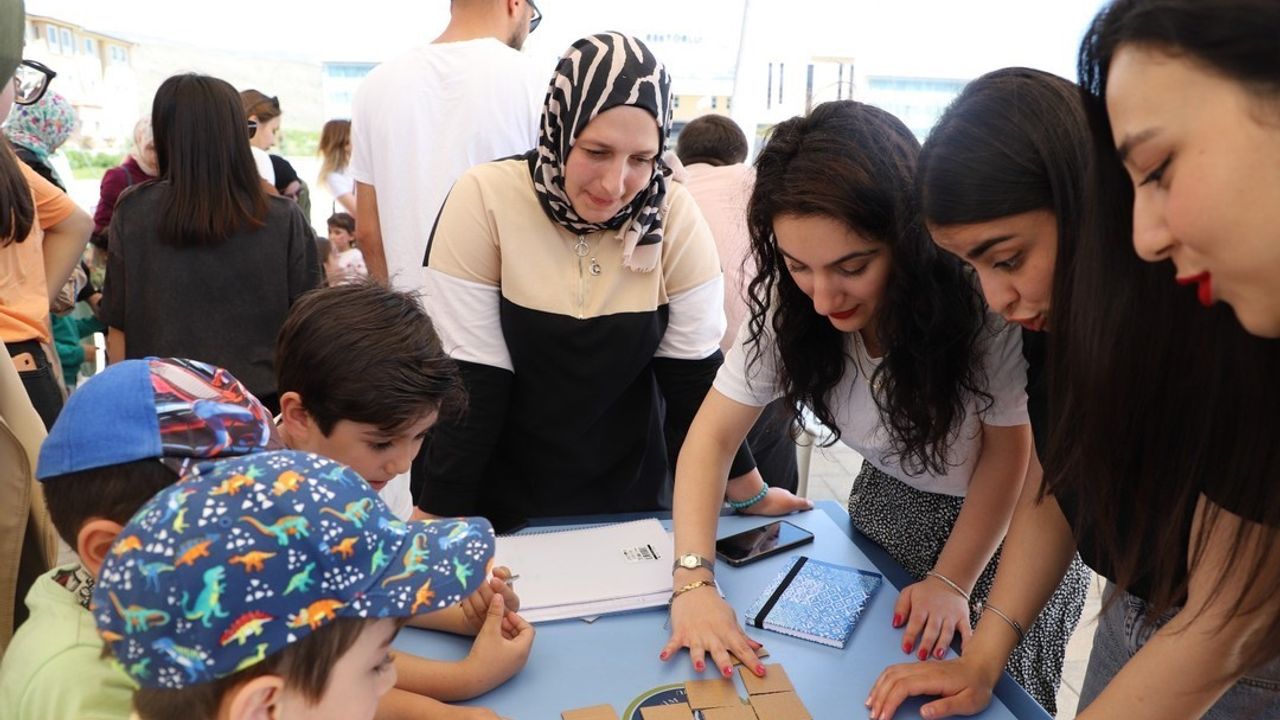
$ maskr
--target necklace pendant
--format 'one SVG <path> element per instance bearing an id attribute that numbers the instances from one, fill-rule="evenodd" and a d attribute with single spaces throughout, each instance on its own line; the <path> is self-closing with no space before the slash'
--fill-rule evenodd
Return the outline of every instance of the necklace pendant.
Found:
<path id="1" fill-rule="evenodd" d="M 595 257 L 590 259 L 590 264 L 589 268 L 591 275 L 595 276 L 599 276 L 602 270 Z"/>
<path id="2" fill-rule="evenodd" d="M 576 243 L 574 244 L 573 249 L 574 253 L 579 257 L 584 257 L 588 254 L 589 250 L 588 244 L 583 236 L 579 236 Z"/>

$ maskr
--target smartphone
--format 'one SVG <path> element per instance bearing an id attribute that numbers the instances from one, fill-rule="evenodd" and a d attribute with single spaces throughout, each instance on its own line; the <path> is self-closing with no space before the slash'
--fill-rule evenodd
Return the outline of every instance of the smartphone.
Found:
<path id="1" fill-rule="evenodd" d="M 716 553 L 719 558 L 736 567 L 812 542 L 814 538 L 813 533 L 787 521 L 775 521 L 765 525 L 719 539 L 716 543 Z"/>

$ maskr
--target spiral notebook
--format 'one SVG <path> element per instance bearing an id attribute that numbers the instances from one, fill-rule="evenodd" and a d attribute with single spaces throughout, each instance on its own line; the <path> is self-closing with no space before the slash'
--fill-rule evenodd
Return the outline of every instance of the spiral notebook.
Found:
<path id="1" fill-rule="evenodd" d="M 746 621 L 749 625 L 838 648 L 844 648 L 863 611 L 883 582 L 880 574 L 799 556 L 772 580 L 746 613 Z"/>
<path id="2" fill-rule="evenodd" d="M 512 586 L 520 598 L 520 614 L 531 622 L 573 618 L 585 618 L 664 605 L 671 595 L 672 536 L 656 518 L 570 530 L 503 536 L 497 538 L 495 565 L 506 565 L 517 577 Z"/>

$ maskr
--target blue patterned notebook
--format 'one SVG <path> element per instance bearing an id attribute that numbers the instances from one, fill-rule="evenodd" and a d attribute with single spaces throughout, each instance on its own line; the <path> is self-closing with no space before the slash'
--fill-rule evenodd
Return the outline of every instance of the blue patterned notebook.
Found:
<path id="1" fill-rule="evenodd" d="M 880 574 L 798 556 L 765 589 L 746 613 L 746 622 L 751 626 L 769 630 L 838 648 L 843 648 L 854 629 L 863 610 L 883 582 Z"/>

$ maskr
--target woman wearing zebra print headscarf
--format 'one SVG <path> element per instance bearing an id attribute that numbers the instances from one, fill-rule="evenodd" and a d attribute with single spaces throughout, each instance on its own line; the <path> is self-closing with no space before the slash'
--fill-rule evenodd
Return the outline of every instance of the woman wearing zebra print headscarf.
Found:
<path id="1" fill-rule="evenodd" d="M 422 464 L 418 507 L 433 515 L 482 514 L 502 529 L 530 517 L 653 510 L 669 507 L 671 467 L 688 427 L 721 362 L 719 340 L 724 330 L 722 277 L 713 238 L 687 191 L 670 180 L 671 170 L 661 158 L 670 125 L 670 79 L 663 65 L 639 39 L 605 32 L 578 40 L 558 63 L 546 96 L 538 146 L 525 155 L 475 166 L 460 179 L 444 204 L 428 245 L 426 303 L 447 350 L 459 363 L 471 397 L 467 417 L 436 428 Z M 736 456 L 732 477 L 756 472 L 745 446 Z"/>

